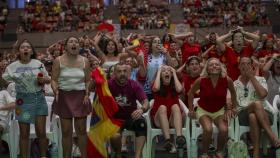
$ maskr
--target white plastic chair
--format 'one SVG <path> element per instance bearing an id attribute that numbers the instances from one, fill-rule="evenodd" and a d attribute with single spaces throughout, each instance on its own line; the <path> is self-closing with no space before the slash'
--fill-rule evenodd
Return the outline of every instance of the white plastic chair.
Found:
<path id="1" fill-rule="evenodd" d="M 197 143 L 199 135 L 201 135 L 203 132 L 203 130 L 199 123 L 199 121 L 195 119 L 191 119 L 191 128 L 190 145 L 190 149 L 191 153 L 190 158 L 197 158 L 198 156 Z M 230 120 L 228 126 L 228 136 L 229 138 L 234 139 L 234 127 L 233 120 Z M 213 135 L 216 134 L 218 134 L 219 131 L 217 127 L 216 127 L 213 122 Z M 194 106 L 198 106 L 197 101 L 198 103 L 199 98 L 195 98 L 194 101 Z M 213 139 L 216 141 L 216 138 Z"/>
<path id="2" fill-rule="evenodd" d="M 240 138 L 242 134 L 250 131 L 250 127 L 248 126 L 243 126 L 239 124 L 239 121 L 238 116 L 234 119 L 235 133 L 235 141 L 240 141 Z M 273 103 L 272 107 L 271 104 L 266 100 L 265 99 L 266 104 L 270 105 L 268 106 L 273 113 L 273 124 L 271 126 L 273 132 L 277 135 L 278 135 L 278 131 L 276 130 L 278 130 L 277 121 L 278 113 L 277 109 L 277 105 Z M 262 142 L 263 152 L 265 156 L 267 153 L 267 139 L 262 139 Z"/>
<path id="3" fill-rule="evenodd" d="M 8 143 L 9 149 L 10 158 L 17 158 L 17 152 L 16 143 L 15 134 L 15 130 L 13 130 L 17 127 L 16 123 L 17 124 L 16 120 L 12 119 L 11 119 L 9 123 L 9 128 L 7 132 L 2 135 L 1 139 L 4 141 Z"/>
<path id="4" fill-rule="evenodd" d="M 163 134 L 161 129 L 153 127 L 152 124 L 153 124 L 150 117 L 150 110 L 149 110 L 147 115 L 144 116 L 146 116 L 147 124 L 147 152 L 148 152 L 147 156 L 149 156 L 146 158 L 153 158 L 155 157 L 155 153 L 156 141 L 154 138 L 159 135 L 161 135 Z M 182 133 L 186 140 L 187 149 L 189 150 L 190 148 L 190 144 L 189 139 L 190 141 L 189 124 L 189 118 L 187 117 L 188 111 L 188 110 L 185 104 L 180 100 L 179 101 L 180 106 L 182 109 L 186 116 L 184 123 L 184 125 L 182 129 Z M 170 134 L 175 134 L 176 136 L 176 132 L 174 128 L 171 128 L 170 130 Z M 183 149 L 179 149 L 182 151 L 178 151 L 179 153 L 179 157 L 183 157 Z M 150 103 L 150 109 L 151 109 L 154 103 L 154 100 L 151 100 Z M 190 152 L 187 152 L 189 158 Z"/>

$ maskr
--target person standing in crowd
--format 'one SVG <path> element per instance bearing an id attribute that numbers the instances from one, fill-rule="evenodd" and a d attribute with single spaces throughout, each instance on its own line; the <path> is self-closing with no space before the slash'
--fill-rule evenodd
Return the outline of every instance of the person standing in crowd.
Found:
<path id="1" fill-rule="evenodd" d="M 31 43 L 27 40 L 23 40 L 18 46 L 19 55 L 18 60 L 8 65 L 5 71 L 2 76 L 6 81 L 11 82 L 15 82 L 16 94 L 16 108 L 15 112 L 16 114 L 15 118 L 19 121 L 20 137 L 19 143 L 20 147 L 20 154 L 22 158 L 28 158 L 28 149 L 30 128 L 30 124 L 35 123 L 36 134 L 39 139 L 40 157 L 46 157 L 46 153 L 47 147 L 48 142 L 46 136 L 46 117 L 48 114 L 48 109 L 43 90 L 44 84 L 50 83 L 50 79 L 43 63 L 35 59 L 36 53 Z"/>
<path id="2" fill-rule="evenodd" d="M 172 35 L 171 38 L 181 46 L 182 56 L 182 63 L 185 63 L 187 61 L 188 57 L 193 56 L 201 56 L 201 48 L 200 44 L 197 44 L 195 40 L 195 36 L 193 32 L 189 32 L 185 35 L 180 35 L 175 37 L 175 35 Z M 184 38 L 184 41 L 179 40 L 180 38 Z"/>
<path id="3" fill-rule="evenodd" d="M 53 107 L 53 112 L 60 117 L 62 129 L 62 137 L 63 157 L 67 158 L 71 157 L 72 145 L 73 123 L 73 117 L 74 119 L 74 123 L 75 131 L 77 135 L 78 139 L 78 145 L 81 152 L 81 157 L 85 158 L 87 154 L 86 146 L 87 140 L 86 124 L 87 116 L 91 111 L 90 98 L 89 100 L 90 66 L 88 59 L 79 55 L 80 48 L 78 39 L 75 37 L 69 37 L 65 43 L 65 53 L 61 56 L 55 59 L 52 71 L 52 82 L 51 82 L 54 94 L 55 94 L 55 101 Z"/>
<path id="4" fill-rule="evenodd" d="M 173 149 L 173 144 L 171 143 L 169 130 L 170 126 L 175 128 L 176 132 L 176 140 L 177 148 L 183 148 L 186 142 L 185 138 L 182 134 L 182 125 L 183 125 L 182 121 L 183 117 L 179 103 L 179 96 L 183 89 L 182 85 L 177 77 L 175 69 L 169 66 L 161 65 L 158 71 L 152 88 L 154 96 L 154 104 L 151 110 L 151 118 L 153 119 L 155 126 L 161 128 L 165 139 L 164 148 L 169 152 Z"/>
<path id="5" fill-rule="evenodd" d="M 260 153 L 259 149 L 260 141 L 260 129 L 263 128 L 272 142 L 272 146 L 278 148 L 280 147 L 280 141 L 274 133 L 273 133 L 270 125 L 273 123 L 273 114 L 269 107 L 267 107 L 271 105 L 265 104 L 264 100 L 268 93 L 267 89 L 267 85 L 266 81 L 264 77 L 255 76 L 255 73 L 252 66 L 253 62 L 251 58 L 247 57 L 241 57 L 239 64 L 239 69 L 241 73 L 238 80 L 234 81 L 234 87 L 236 91 L 238 104 L 238 108 L 237 109 L 238 113 L 238 117 L 240 125 L 250 126 L 250 136 L 252 141 L 253 147 L 253 158 L 259 158 Z"/>
<path id="6" fill-rule="evenodd" d="M 115 113 L 113 117 L 124 121 L 120 133 L 124 129 L 130 130 L 135 132 L 136 137 L 135 144 L 135 158 L 140 158 L 145 143 L 147 132 L 147 127 L 146 122 L 142 114 L 148 111 L 149 107 L 149 103 L 147 98 L 142 88 L 139 83 L 129 78 L 129 71 L 127 68 L 127 64 L 119 63 L 114 66 L 114 76 L 109 82 L 109 88 L 119 107 L 119 111 Z M 116 158 L 122 158 L 121 151 L 121 146 L 122 148 L 121 139 L 121 134 L 119 133 L 111 138 L 111 144 L 116 153 Z M 142 104 L 142 108 L 137 108 L 137 100 Z"/>
<path id="7" fill-rule="evenodd" d="M 168 52 L 163 46 L 159 37 L 154 37 L 156 38 L 153 38 L 150 44 L 149 54 L 148 56 L 147 71 L 146 80 L 144 84 L 144 90 L 149 100 L 151 100 L 153 97 L 152 92 L 151 85 L 154 79 L 156 73 L 160 65 L 165 64 L 169 64 L 171 60 L 171 58 Z"/>
<path id="8" fill-rule="evenodd" d="M 227 63 L 227 70 L 229 77 L 231 77 L 233 81 L 237 79 L 240 73 L 238 69 L 238 63 L 240 59 L 240 57 L 245 56 L 250 57 L 253 55 L 254 51 L 256 48 L 260 37 L 256 34 L 244 31 L 242 27 L 239 27 L 235 30 L 231 30 L 226 34 L 222 36 L 221 36 L 217 39 L 218 49 L 224 53 Z M 231 47 L 227 46 L 228 45 L 224 43 L 227 38 L 231 37 L 232 45 Z M 251 42 L 247 42 L 246 38 L 247 38 L 253 41 Z"/>
<path id="9" fill-rule="evenodd" d="M 217 158 L 224 158 L 223 149 L 227 141 L 228 133 L 228 124 L 227 120 L 234 116 L 234 110 L 237 106 L 236 95 L 234 88 L 232 79 L 226 75 L 226 71 L 220 61 L 216 58 L 209 58 L 202 72 L 201 77 L 196 80 L 189 92 L 188 98 L 188 102 L 190 111 L 189 115 L 194 118 L 196 114 L 196 116 L 203 129 L 202 139 L 202 143 L 203 153 L 201 158 L 209 158 L 207 152 L 211 141 L 213 129 L 212 124 L 213 123 L 216 125 L 219 131 L 218 138 L 217 150 L 216 154 L 215 154 Z M 194 112 L 194 107 L 193 102 L 194 94 L 198 91 L 196 90 L 200 90 L 200 98 L 198 102 L 198 106 L 196 112 Z M 232 107 L 226 102 L 227 98 L 227 92 L 228 88 L 232 97 Z"/>
<path id="10" fill-rule="evenodd" d="M 113 39 L 109 39 L 105 34 L 98 32 L 94 38 L 94 47 L 97 53 L 97 57 L 101 60 L 101 64 L 100 62 L 101 67 L 105 69 L 106 70 L 108 70 L 110 66 L 114 65 L 114 64 L 118 63 L 119 60 L 118 55 L 119 54 L 118 49 L 117 43 Z M 103 48 L 99 45 L 103 44 L 104 45 Z M 102 39 L 102 43 L 101 41 Z"/>

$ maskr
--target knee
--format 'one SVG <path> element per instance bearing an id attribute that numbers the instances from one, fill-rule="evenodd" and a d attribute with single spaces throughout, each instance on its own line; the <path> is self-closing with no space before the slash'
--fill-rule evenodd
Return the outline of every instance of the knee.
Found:
<path id="1" fill-rule="evenodd" d="M 257 118 L 255 114 L 256 113 L 250 113 L 248 117 L 249 117 L 249 123 L 253 125 L 257 123 Z"/>
<path id="2" fill-rule="evenodd" d="M 171 109 L 173 113 L 179 113 L 180 111 L 179 105 L 178 104 L 174 104 Z"/>
<path id="3" fill-rule="evenodd" d="M 228 126 L 225 124 L 221 125 L 218 127 L 220 133 L 225 134 L 229 133 L 228 132 Z"/>
<path id="4" fill-rule="evenodd" d="M 213 129 L 212 125 L 207 125 L 203 127 L 203 132 L 208 134 L 212 134 Z"/>
<path id="5" fill-rule="evenodd" d="M 78 124 L 80 125 L 76 125 L 75 132 L 76 130 L 77 135 L 86 135 L 87 134 L 86 129 L 86 124 Z"/>
<path id="6" fill-rule="evenodd" d="M 38 130 L 36 133 L 37 137 L 40 138 L 46 138 L 46 131 L 44 130 Z"/>
<path id="7" fill-rule="evenodd" d="M 255 103 L 254 101 L 254 110 L 263 110 L 263 106 L 261 102 L 260 101 L 256 101 Z"/>
<path id="8" fill-rule="evenodd" d="M 72 138 L 73 129 L 70 127 L 68 128 L 62 128 L 62 135 L 64 138 L 68 138 L 68 137 Z"/>
<path id="9" fill-rule="evenodd" d="M 20 135 L 20 139 L 29 139 L 29 132 L 23 131 L 21 131 Z"/>
<path id="10" fill-rule="evenodd" d="M 167 110 L 166 106 L 162 105 L 158 108 L 158 112 L 160 115 L 167 114 Z"/>

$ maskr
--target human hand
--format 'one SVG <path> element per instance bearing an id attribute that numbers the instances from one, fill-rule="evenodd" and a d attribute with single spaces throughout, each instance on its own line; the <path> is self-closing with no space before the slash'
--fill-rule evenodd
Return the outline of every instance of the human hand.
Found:
<path id="1" fill-rule="evenodd" d="M 131 115 L 132 119 L 135 120 L 139 119 L 142 115 L 144 113 L 142 109 L 138 109 L 134 111 Z"/>
<path id="2" fill-rule="evenodd" d="M 83 104 L 87 105 L 88 104 L 90 103 L 90 100 L 88 95 L 85 95 L 83 100 Z"/>
<path id="3" fill-rule="evenodd" d="M 196 112 L 192 111 L 189 111 L 188 116 L 193 119 L 197 118 L 196 117 Z"/>

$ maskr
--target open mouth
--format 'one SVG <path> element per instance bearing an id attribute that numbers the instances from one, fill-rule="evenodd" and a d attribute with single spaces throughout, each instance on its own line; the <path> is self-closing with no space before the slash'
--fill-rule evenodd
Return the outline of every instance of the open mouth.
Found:
<path id="1" fill-rule="evenodd" d="M 70 49 L 72 49 L 74 51 L 78 48 L 74 46 Z"/>
<path id="2" fill-rule="evenodd" d="M 24 52 L 24 55 L 27 56 L 28 54 L 28 52 Z"/>

